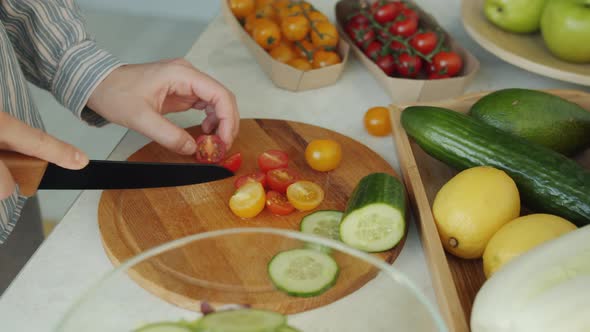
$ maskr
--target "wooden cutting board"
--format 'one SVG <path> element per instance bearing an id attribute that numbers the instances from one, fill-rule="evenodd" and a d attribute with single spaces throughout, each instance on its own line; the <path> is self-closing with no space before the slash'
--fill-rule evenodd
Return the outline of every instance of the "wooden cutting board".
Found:
<path id="1" fill-rule="evenodd" d="M 154 259 L 133 269 L 129 274 L 140 286 L 169 302 L 187 309 L 199 311 L 201 301 L 216 304 L 246 304 L 287 314 L 300 312 L 328 304 L 339 299 L 361 287 L 376 275 L 375 268 L 343 255 L 334 255 L 341 269 L 336 285 L 322 295 L 309 298 L 290 297 L 270 287 L 266 271 L 267 262 L 279 251 L 292 248 L 294 244 L 284 239 L 272 239 L 268 236 L 251 236 L 215 241 L 203 242 Z M 108 257 L 116 265 L 152 247 L 193 234 L 214 230 L 243 227 L 270 227 L 298 230 L 301 218 L 311 212 L 296 212 L 286 216 L 274 216 L 266 210 L 253 219 L 244 220 L 233 215 L 227 204 L 234 190 L 233 177 L 219 181 L 196 185 L 167 188 L 103 191 L 99 205 L 98 218 L 103 244 Z M 240 133 L 229 153 L 242 152 L 243 162 L 236 176 L 250 173 L 257 169 L 257 155 L 269 149 L 280 149 L 286 151 L 290 158 L 289 167 L 295 169 L 303 178 L 320 184 L 325 192 L 325 200 L 317 209 L 343 210 L 350 195 L 360 179 L 371 172 L 385 172 L 397 176 L 391 166 L 373 151 L 356 141 L 335 132 L 307 124 L 276 120 L 241 120 Z M 334 171 L 326 173 L 313 171 L 305 162 L 304 153 L 307 143 L 314 139 L 327 139 L 337 140 L 342 145 L 343 157 L 341 165 Z M 171 153 L 155 143 L 150 143 L 132 155 L 128 161 L 192 162 L 194 158 Z M 374 255 L 391 263 L 398 256 L 406 237 L 392 250 Z M 202 133 L 199 126 L 187 129 L 195 137 Z"/>
<path id="2" fill-rule="evenodd" d="M 469 324 L 473 302 L 477 293 L 486 279 L 484 273 L 481 259 L 461 259 L 445 252 L 441 243 L 431 209 L 435 196 L 444 184 L 457 174 L 455 170 L 427 154 L 420 146 L 407 135 L 400 121 L 401 112 L 395 106 L 392 115 L 392 126 L 401 168 L 410 200 L 416 214 L 422 243 L 429 267 L 440 311 L 450 331 L 465 332 L 469 331 Z M 434 106 L 446 108 L 463 113 L 467 113 L 473 104 L 490 92 L 480 92 L 438 102 L 411 104 Z M 547 90 L 546 92 L 559 96 L 577 104 L 590 111 L 590 94 L 579 91 L 557 90 Z M 590 148 L 576 155 L 574 159 L 583 166 L 590 169 Z M 526 214 L 527 210 L 521 210 L 521 214 Z"/>

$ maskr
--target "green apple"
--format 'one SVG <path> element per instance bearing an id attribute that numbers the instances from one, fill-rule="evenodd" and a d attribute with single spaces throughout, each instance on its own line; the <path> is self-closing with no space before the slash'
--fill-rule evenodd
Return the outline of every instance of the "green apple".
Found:
<path id="1" fill-rule="evenodd" d="M 539 29 L 541 16 L 546 2 L 546 0 L 486 0 L 484 8 L 485 15 L 492 23 L 501 28 L 510 32 L 521 33 L 530 33 L 535 32 Z"/>
<path id="2" fill-rule="evenodd" d="M 541 21 L 541 32 L 546 45 L 555 56 L 566 61 L 578 63 L 590 63 L 590 0 L 549 0 L 543 13 Z"/>

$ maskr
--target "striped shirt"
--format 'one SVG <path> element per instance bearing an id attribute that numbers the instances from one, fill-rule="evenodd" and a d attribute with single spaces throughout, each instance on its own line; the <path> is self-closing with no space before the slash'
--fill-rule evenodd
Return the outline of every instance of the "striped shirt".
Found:
<path id="1" fill-rule="evenodd" d="M 84 107 L 94 88 L 113 70 L 121 65 L 118 59 L 98 47 L 85 30 L 84 20 L 79 9 L 73 0 L 0 0 L 0 110 L 8 113 L 33 127 L 44 129 L 41 118 L 33 102 L 32 95 L 28 88 L 27 81 L 50 92 L 64 106 L 90 125 L 99 126 L 107 122 L 99 116 Z M 20 194 L 17 188 L 13 194 L 0 202 L 0 244 L 6 240 L 18 220 L 26 198 Z"/>

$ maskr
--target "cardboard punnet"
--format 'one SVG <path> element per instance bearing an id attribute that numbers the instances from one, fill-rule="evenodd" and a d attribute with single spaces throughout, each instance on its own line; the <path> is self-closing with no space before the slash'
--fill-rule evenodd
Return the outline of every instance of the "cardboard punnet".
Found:
<path id="1" fill-rule="evenodd" d="M 227 0 L 222 0 L 222 12 L 227 22 L 234 31 L 240 38 L 255 58 L 261 68 L 277 87 L 292 91 L 301 91 L 314 89 L 334 84 L 340 77 L 347 62 L 350 48 L 347 42 L 340 38 L 337 47 L 337 51 L 343 61 L 339 64 L 333 65 L 323 68 L 306 71 L 302 71 L 278 61 L 271 57 L 266 50 L 259 46 L 243 28 L 240 23 L 232 13 Z"/>
<path id="2" fill-rule="evenodd" d="M 433 17 L 421 9 L 412 1 L 404 1 L 416 7 L 420 16 L 421 24 L 430 28 L 438 27 L 445 35 L 446 40 L 451 49 L 462 57 L 464 65 L 463 69 L 459 76 L 450 78 L 433 80 L 400 78 L 387 76 L 370 58 L 366 56 L 362 50 L 353 43 L 345 32 L 344 27 L 346 19 L 362 1 L 356 0 L 340 0 L 336 5 L 335 14 L 341 39 L 345 39 L 350 45 L 357 58 L 361 61 L 389 95 L 394 103 L 400 103 L 422 101 L 432 101 L 446 99 L 462 95 L 468 85 L 475 76 L 480 66 L 479 62 L 470 52 L 463 48 L 445 31 L 441 28 Z M 375 1 L 365 1 L 372 4 Z"/>

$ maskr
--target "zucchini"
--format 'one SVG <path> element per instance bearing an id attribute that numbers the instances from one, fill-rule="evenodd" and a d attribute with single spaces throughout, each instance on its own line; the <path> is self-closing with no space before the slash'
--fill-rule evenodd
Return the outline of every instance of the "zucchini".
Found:
<path id="1" fill-rule="evenodd" d="M 505 171 L 516 183 L 522 199 L 528 207 L 538 212 L 544 212 L 558 215 L 580 226 L 590 223 L 590 172 L 572 160 L 547 148 L 512 135 L 507 135 L 502 131 L 470 117 L 444 108 L 421 106 L 414 106 L 404 109 L 401 118 L 402 124 L 408 135 L 414 139 L 423 150 L 435 158 L 459 170 L 477 166 L 491 166 Z"/>
<path id="2" fill-rule="evenodd" d="M 339 268 L 335 260 L 327 254 L 313 249 L 307 249 L 295 249 L 281 252 L 273 257 L 268 266 L 268 271 L 270 279 L 277 288 L 292 296 L 305 297 L 310 297 L 322 294 L 334 285 L 338 276 Z"/>
<path id="3" fill-rule="evenodd" d="M 321 210 L 312 213 L 306 216 L 301 220 L 300 227 L 300 232 L 325 237 L 334 240 L 339 240 L 339 226 L 343 214 L 341 211 L 331 210 Z M 306 243 L 306 247 L 319 250 L 328 253 L 331 251 L 329 247 L 316 244 L 317 243 Z"/>
<path id="4" fill-rule="evenodd" d="M 388 250 L 397 245 L 404 235 L 406 228 L 405 214 L 406 210 L 406 199 L 404 187 L 398 179 L 386 173 L 373 173 L 366 176 L 358 183 L 349 200 L 340 225 L 340 237 L 343 242 L 355 248 L 369 252 L 376 252 Z"/>
<path id="5" fill-rule="evenodd" d="M 280 328 L 286 325 L 286 317 L 278 313 L 270 311 L 257 309 L 240 309 L 236 310 L 218 311 L 207 315 L 203 317 L 197 322 L 196 331 L 201 332 L 275 332 Z"/>

